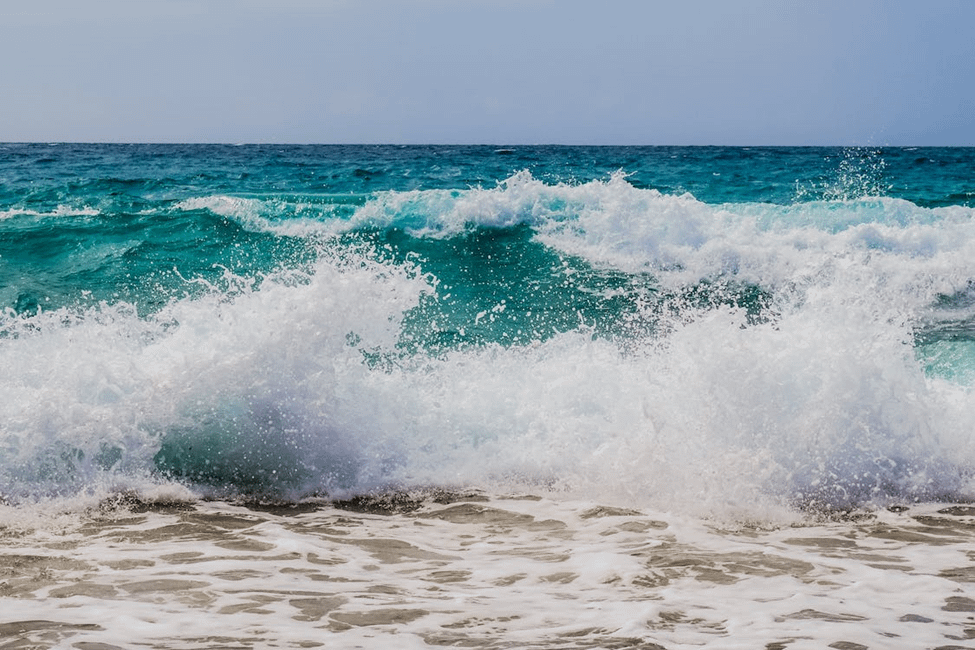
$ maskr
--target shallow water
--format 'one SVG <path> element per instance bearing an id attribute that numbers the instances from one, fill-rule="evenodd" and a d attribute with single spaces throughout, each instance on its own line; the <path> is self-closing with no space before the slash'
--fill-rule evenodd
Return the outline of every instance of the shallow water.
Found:
<path id="1" fill-rule="evenodd" d="M 202 502 L 149 506 L 103 506 L 100 510 L 28 526 L 9 515 L 0 556 L 0 638 L 3 648 L 305 648 L 309 647 L 630 648 L 965 648 L 975 643 L 975 508 L 965 505 L 921 506 L 862 514 L 851 520 L 780 526 L 722 526 L 669 513 L 611 507 L 592 502 L 525 495 L 472 494 L 400 499 L 384 511 L 375 502 L 265 506 Z"/>

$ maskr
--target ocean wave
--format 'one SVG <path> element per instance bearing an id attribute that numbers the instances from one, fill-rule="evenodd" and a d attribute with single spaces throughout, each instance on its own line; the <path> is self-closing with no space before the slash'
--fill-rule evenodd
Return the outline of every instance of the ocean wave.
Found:
<path id="1" fill-rule="evenodd" d="M 205 210 L 213 214 L 233 220 L 243 228 L 251 231 L 269 233 L 285 237 L 314 237 L 334 233 L 341 229 L 341 221 L 347 218 L 354 212 L 356 201 L 349 202 L 348 196 L 339 200 L 326 196 L 266 198 L 239 197 L 224 195 L 210 195 L 185 199 L 174 204 L 174 209 L 181 211 L 192 211 Z"/>
<path id="2" fill-rule="evenodd" d="M 0 386 L 7 397 L 0 409 L 0 491 L 14 499 L 79 492 L 114 481 L 127 489 L 165 479 L 188 483 L 204 493 L 273 495 L 292 499 L 313 494 L 341 495 L 388 487 L 521 485 L 716 516 L 741 515 L 787 506 L 844 508 L 904 501 L 966 498 L 972 494 L 973 456 L 969 424 L 975 420 L 975 396 L 962 385 L 926 375 L 911 346 L 911 324 L 869 301 L 809 300 L 769 322 L 755 324 L 737 307 L 689 309 L 671 318 L 666 335 L 620 341 L 595 336 L 584 326 L 527 345 L 488 345 L 430 355 L 400 347 L 405 316 L 436 288 L 415 269 L 347 253 L 320 261 L 311 273 L 283 272 L 258 286 L 230 273 L 200 298 L 178 300 L 148 319 L 126 304 L 2 317 L 0 347 L 7 369 Z"/>
<path id="3" fill-rule="evenodd" d="M 817 261 L 852 255 L 887 256 L 914 266 L 923 266 L 922 259 L 936 265 L 952 256 L 960 259 L 971 254 L 968 242 L 975 240 L 975 209 L 959 206 L 924 208 L 902 199 L 882 197 L 798 202 L 788 205 L 747 203 L 714 205 L 701 202 L 689 194 L 668 194 L 632 186 L 622 171 L 605 180 L 576 184 L 547 184 L 523 170 L 488 189 L 388 191 L 367 195 L 311 199 L 247 198 L 217 195 L 183 200 L 175 206 L 181 210 L 204 210 L 236 220 L 243 228 L 285 236 L 318 238 L 365 230 L 400 230 L 415 238 L 448 239 L 465 235 L 475 229 L 531 228 L 537 240 L 567 254 L 632 273 L 647 271 L 678 278 L 677 282 L 734 273 L 747 280 L 782 285 L 795 281 L 796 269 L 817 265 Z"/>
<path id="4" fill-rule="evenodd" d="M 878 197 L 781 205 L 751 203 L 708 205 L 687 194 L 669 195 L 633 187 L 622 172 L 607 180 L 574 185 L 547 185 L 524 171 L 511 176 L 495 188 L 380 193 L 356 211 L 343 229 L 401 229 L 414 238 L 451 239 L 479 229 L 531 228 L 534 239 L 563 254 L 577 257 L 589 264 L 633 274 L 650 273 L 663 287 L 673 289 L 719 278 L 730 278 L 780 292 L 806 292 L 806 288 L 838 286 L 832 295 L 842 301 L 869 291 L 877 300 L 899 302 L 908 311 L 919 310 L 932 303 L 938 295 L 950 295 L 964 288 L 975 272 L 975 210 L 962 206 L 923 208 L 902 199 Z"/>
<path id="5" fill-rule="evenodd" d="M 128 477 L 171 472 L 193 476 L 193 470 L 170 457 L 161 471 L 153 459 L 164 443 L 189 434 L 191 447 L 226 435 L 214 457 L 199 462 L 214 462 L 222 454 L 239 454 L 242 476 L 265 471 L 258 461 L 261 443 L 273 451 L 264 460 L 282 468 L 304 459 L 302 441 L 331 431 L 329 405 L 343 388 L 342 374 L 366 373 L 361 350 L 393 346 L 401 314 L 415 303 L 426 284 L 402 268 L 379 266 L 360 259 L 351 264 L 321 262 L 312 275 L 295 272 L 269 277 L 258 291 L 252 281 L 229 273 L 200 298 L 176 300 L 147 319 L 139 316 L 134 306 L 122 303 L 40 312 L 28 317 L 8 311 L 0 317 L 0 348 L 7 370 L 2 384 L 7 396 L 0 408 L 0 492 L 10 495 L 69 493 L 98 482 L 105 475 Z M 339 453 L 318 440 L 317 454 Z M 267 478 L 279 490 L 282 482 Z"/>
<path id="6" fill-rule="evenodd" d="M 520 486 L 721 517 L 780 508 L 851 508 L 923 500 L 963 500 L 975 496 L 975 454 L 972 450 L 975 314 L 975 212 L 966 206 L 926 207 L 884 196 L 847 196 L 779 204 L 749 202 L 709 204 L 690 195 L 635 187 L 621 171 L 602 180 L 552 184 L 521 170 L 491 188 L 385 191 L 367 194 L 234 196 L 219 191 L 153 203 L 112 246 L 90 246 L 76 267 L 59 262 L 59 272 L 93 271 L 139 247 L 167 246 L 145 266 L 155 273 L 164 262 L 168 285 L 132 290 L 133 302 L 116 299 L 1 314 L 0 491 L 10 500 L 173 482 L 206 494 L 298 497 L 424 486 Z M 198 251 L 202 221 L 227 227 L 215 249 L 265 253 L 284 238 L 299 240 L 300 256 L 289 249 L 256 261 L 239 254 L 226 268 Z M 148 314 L 137 298 L 157 303 Z"/>

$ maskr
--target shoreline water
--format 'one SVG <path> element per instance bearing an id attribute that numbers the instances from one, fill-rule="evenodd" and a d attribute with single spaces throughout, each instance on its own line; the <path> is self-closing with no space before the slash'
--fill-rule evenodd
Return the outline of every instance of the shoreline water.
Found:
<path id="1" fill-rule="evenodd" d="M 942 504 L 874 511 L 846 521 L 732 528 L 679 515 L 539 496 L 469 493 L 423 499 L 403 497 L 395 505 L 357 502 L 340 509 L 326 503 L 248 507 L 222 502 L 117 505 L 58 528 L 0 529 L 0 636 L 9 647 L 152 648 L 377 647 L 395 643 L 397 647 L 460 646 L 478 648 L 680 648 L 701 647 L 964 648 L 975 635 L 975 506 Z"/>

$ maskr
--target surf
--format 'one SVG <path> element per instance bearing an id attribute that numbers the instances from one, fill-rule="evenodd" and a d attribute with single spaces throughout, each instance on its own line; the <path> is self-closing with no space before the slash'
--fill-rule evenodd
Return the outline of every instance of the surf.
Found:
<path id="1" fill-rule="evenodd" d="M 66 203 L 61 191 L 4 203 L 5 310 L 0 318 L 0 392 L 0 491 L 9 502 L 156 490 L 172 484 L 204 497 L 297 500 L 419 488 L 523 490 L 719 517 L 762 518 L 763 513 L 841 511 L 922 502 L 965 501 L 973 497 L 971 310 L 973 207 L 895 194 L 876 155 L 841 165 L 840 194 L 813 183 L 787 200 L 706 200 L 682 188 L 648 187 L 646 169 L 564 180 L 547 167 L 517 168 L 494 181 L 459 188 L 444 174 L 414 186 L 413 158 L 392 158 L 374 166 L 328 163 L 349 192 L 309 187 L 327 176 L 308 171 L 322 151 L 284 149 L 273 156 L 307 158 L 270 170 L 270 177 L 295 180 L 289 191 L 263 185 L 250 172 L 233 181 L 219 169 L 204 179 L 190 160 L 181 180 L 138 181 L 142 163 L 133 165 L 124 200 L 104 192 L 112 183 Z M 18 231 L 37 236 L 48 228 L 49 265 L 29 285 L 13 246 Z M 522 154 L 463 149 L 451 161 L 489 178 L 498 160 L 522 166 Z M 87 258 L 66 246 L 68 233 L 81 234 Z M 571 156 L 545 153 L 556 167 Z"/>

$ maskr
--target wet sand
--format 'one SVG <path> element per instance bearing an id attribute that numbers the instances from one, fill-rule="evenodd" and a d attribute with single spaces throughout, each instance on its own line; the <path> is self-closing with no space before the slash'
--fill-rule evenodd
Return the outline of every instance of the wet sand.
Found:
<path id="1" fill-rule="evenodd" d="M 537 497 L 470 494 L 299 506 L 247 506 L 216 502 L 148 506 L 136 502 L 115 504 L 70 521 L 35 526 L 7 525 L 0 533 L 0 648 L 308 648 L 455 647 L 478 648 L 824 648 L 975 648 L 975 508 L 963 505 L 922 506 L 882 511 L 843 521 L 775 527 L 727 526 L 672 515 Z"/>

